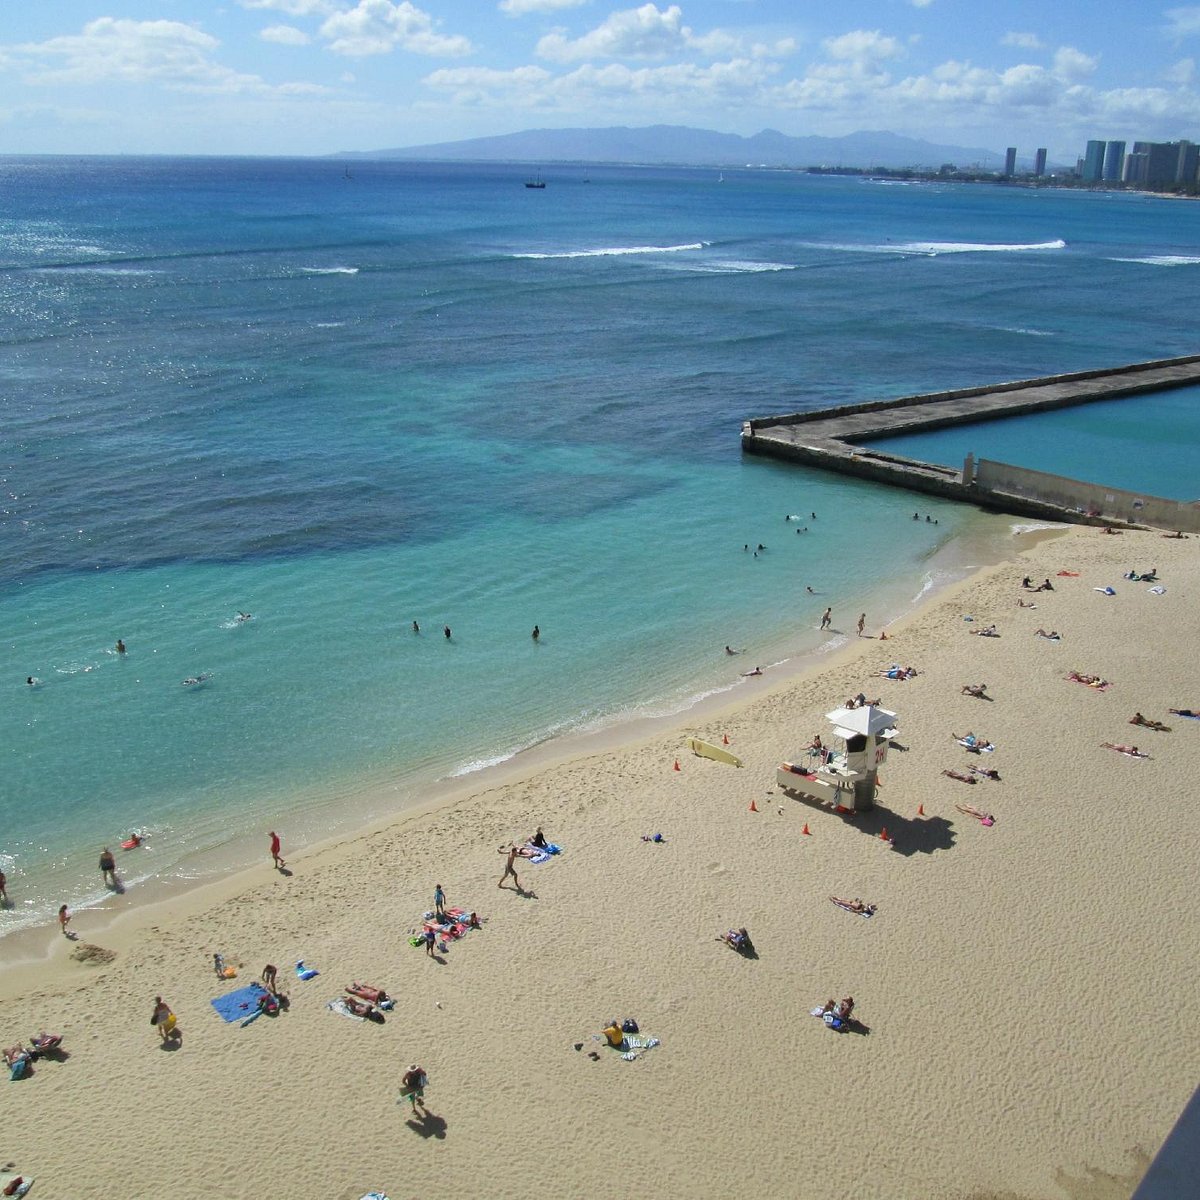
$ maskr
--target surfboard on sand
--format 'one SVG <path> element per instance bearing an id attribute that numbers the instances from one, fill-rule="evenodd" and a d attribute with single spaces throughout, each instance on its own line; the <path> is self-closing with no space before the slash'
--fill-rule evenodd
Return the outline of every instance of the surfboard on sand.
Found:
<path id="1" fill-rule="evenodd" d="M 720 746 L 712 744 L 697 738 L 689 738 L 688 743 L 694 754 L 705 757 L 737 767 L 743 767 L 742 760 L 728 750 Z"/>

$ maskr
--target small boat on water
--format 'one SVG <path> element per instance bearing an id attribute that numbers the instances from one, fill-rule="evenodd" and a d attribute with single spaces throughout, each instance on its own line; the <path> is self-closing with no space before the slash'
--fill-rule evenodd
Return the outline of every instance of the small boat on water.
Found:
<path id="1" fill-rule="evenodd" d="M 546 185 L 544 181 L 542 180 L 539 172 L 536 177 L 525 181 L 525 187 L 532 189 L 545 189 Z"/>

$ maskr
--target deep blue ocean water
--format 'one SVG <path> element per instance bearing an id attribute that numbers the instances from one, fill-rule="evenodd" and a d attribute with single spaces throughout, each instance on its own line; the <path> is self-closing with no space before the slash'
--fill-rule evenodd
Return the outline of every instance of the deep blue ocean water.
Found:
<path id="1" fill-rule="evenodd" d="M 274 160 L 0 159 L 0 857 L 15 903 L 1 930 L 98 897 L 97 850 L 133 827 L 148 832 L 147 848 L 122 859 L 128 877 L 196 873 L 202 854 L 279 827 L 289 845 L 330 832 L 369 790 L 400 809 L 432 781 L 501 759 L 556 734 L 683 707 L 694 697 L 739 686 L 740 670 L 825 646 L 815 628 L 826 603 L 849 629 L 858 611 L 896 612 L 936 580 L 954 549 L 1008 536 L 1008 523 L 966 509 L 741 456 L 737 438 L 743 417 L 1190 352 L 1200 253 L 1195 205 L 1136 197 L 946 185 L 884 185 L 781 173 L 583 168 L 546 171 L 546 190 L 525 190 L 523 168 Z M 937 516 L 939 525 L 911 522 L 914 506 Z"/>

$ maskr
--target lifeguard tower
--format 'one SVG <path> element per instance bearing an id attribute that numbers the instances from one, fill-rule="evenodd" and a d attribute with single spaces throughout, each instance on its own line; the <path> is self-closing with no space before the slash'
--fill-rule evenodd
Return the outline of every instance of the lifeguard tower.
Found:
<path id="1" fill-rule="evenodd" d="M 841 811 L 864 812 L 873 808 L 879 767 L 886 761 L 888 746 L 897 733 L 897 714 L 878 707 L 866 705 L 853 708 L 840 708 L 825 715 L 833 727 L 830 736 L 835 745 L 818 750 L 809 749 L 796 761 L 782 763 L 777 772 L 777 784 L 787 791 Z"/>

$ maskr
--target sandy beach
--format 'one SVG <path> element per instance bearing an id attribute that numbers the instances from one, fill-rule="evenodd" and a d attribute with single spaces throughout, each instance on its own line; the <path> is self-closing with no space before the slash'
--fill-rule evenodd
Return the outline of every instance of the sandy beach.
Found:
<path id="1" fill-rule="evenodd" d="M 1188 782 L 1200 750 L 1200 721 L 1169 715 L 1168 708 L 1200 708 L 1195 611 L 1200 593 L 1200 540 L 1073 529 L 968 580 L 890 628 L 886 643 L 864 636 L 798 680 L 752 679 L 732 707 L 612 751 L 561 763 L 292 858 L 287 876 L 272 870 L 264 831 L 262 867 L 112 924 L 104 914 L 80 913 L 74 943 L 47 929 L 47 962 L 6 970 L 0 982 L 4 1044 L 46 1029 L 63 1033 L 65 1056 L 4 1087 L 4 1161 L 35 1181 L 34 1197 L 282 1195 L 354 1200 L 373 1189 L 398 1197 L 535 1196 L 1037 1198 L 1128 1196 L 1197 1084 L 1200 930 L 1190 902 L 1195 853 Z M 830 726 L 823 715 L 861 690 L 898 714 L 899 743 L 882 770 L 878 809 L 851 820 L 780 793 L 775 768 Z M 266 962 L 277 964 L 291 1005 L 279 1016 L 225 1024 L 209 1001 L 256 978 Z M 484 922 L 435 959 L 409 944 L 436 886 Z M 371 981 L 397 998 L 383 1025 L 344 1018 L 325 1007 L 353 980 Z M 497 849 L 539 826 L 564 852 L 539 865 L 518 861 L 523 892 L 496 886 L 505 864 Z M 657 1044 L 628 1062 L 593 1039 L 613 1017 L 632 1017 Z M 853 995 L 859 1028 L 839 1035 L 809 1014 L 816 1004 Z M 429 1073 L 426 1114 L 398 1101 L 401 1076 L 415 1062 Z M 148 1019 L 160 993 L 178 1016 L 182 1039 L 165 1049 Z M 729 743 L 744 769 L 692 756 L 688 736 Z M 739 925 L 751 931 L 758 957 L 744 959 L 716 939 Z M 969 730 L 994 742 L 994 754 L 972 756 L 951 737 Z M 876 903 L 870 920 L 836 908 L 830 894 Z M 994 767 L 1002 779 L 967 784 L 942 772 Z M 214 978 L 213 952 L 242 965 L 234 981 Z M 1164 593 L 1122 577 L 1155 566 Z M 893 661 L 919 670 L 908 682 L 878 677 Z M 1171 727 L 1161 733 L 1127 723 L 1136 710 Z M 833 613 L 833 625 L 853 635 L 859 610 Z M 1105 691 L 1068 680 L 1069 671 L 1102 675 Z M 113 952 L 106 963 L 73 958 L 83 945 Z M 961 803 L 995 815 L 990 827 L 955 809 Z M 1024 592 L 1022 577 L 1052 580 L 1054 591 Z M 1138 745 L 1144 760 L 1106 749 L 1104 743 Z M 321 974 L 300 982 L 292 967 L 301 958 Z M 963 694 L 962 685 L 983 682 L 990 701 Z M 999 638 L 971 635 L 995 623 Z"/>

